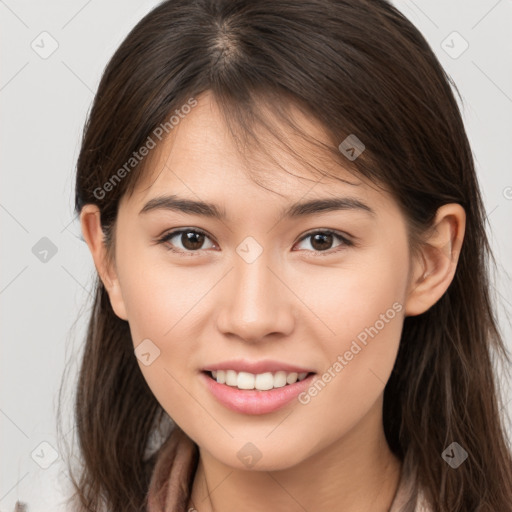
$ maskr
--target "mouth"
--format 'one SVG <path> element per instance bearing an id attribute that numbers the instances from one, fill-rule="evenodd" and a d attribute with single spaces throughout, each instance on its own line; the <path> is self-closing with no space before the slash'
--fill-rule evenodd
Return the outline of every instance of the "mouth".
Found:
<path id="1" fill-rule="evenodd" d="M 274 389 L 286 387 L 302 381 L 315 373 L 313 372 L 288 372 L 284 371 L 270 372 L 255 374 L 248 372 L 238 372 L 234 370 L 208 370 L 203 372 L 211 379 L 220 384 L 222 384 L 242 390 L 249 390 L 266 391 Z"/>
<path id="2" fill-rule="evenodd" d="M 229 409 L 238 413 L 253 415 L 267 414 L 278 410 L 290 403 L 311 386 L 317 373 L 312 372 L 288 372 L 284 371 L 268 372 L 261 374 L 252 374 L 248 372 L 237 372 L 233 370 L 202 370 L 199 375 L 207 389 L 218 403 Z M 296 400 L 298 405 L 300 400 Z"/>

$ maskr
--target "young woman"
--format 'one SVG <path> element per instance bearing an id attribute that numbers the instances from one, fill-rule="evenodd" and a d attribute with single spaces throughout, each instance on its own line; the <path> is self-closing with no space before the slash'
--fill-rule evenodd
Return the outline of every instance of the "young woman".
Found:
<path id="1" fill-rule="evenodd" d="M 506 356 L 491 303 L 488 267 L 491 255 L 484 225 L 485 215 L 470 148 L 450 82 L 423 36 L 385 0 L 174 0 L 161 3 L 132 30 L 106 67 L 87 123 L 77 166 L 76 209 L 98 273 L 96 293 L 79 376 L 75 408 L 81 467 L 73 473 L 76 493 L 71 502 L 75 511 L 306 511 L 320 510 L 367 511 L 506 512 L 512 510 L 511 452 L 503 426 L 492 358 Z"/>

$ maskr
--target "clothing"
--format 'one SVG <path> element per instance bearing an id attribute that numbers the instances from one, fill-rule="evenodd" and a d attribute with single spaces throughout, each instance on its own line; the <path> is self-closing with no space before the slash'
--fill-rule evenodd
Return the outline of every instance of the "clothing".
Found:
<path id="1" fill-rule="evenodd" d="M 188 512 L 189 495 L 198 461 L 198 450 L 195 444 L 176 426 L 170 437 L 160 450 L 152 475 L 148 493 L 148 503 L 147 512 Z M 402 507 L 407 503 L 412 491 L 412 485 L 407 473 L 402 470 L 399 485 L 389 512 L 402 512 Z M 431 512 L 431 508 L 427 504 L 423 494 L 419 491 L 416 507 L 410 510 L 416 512 Z"/>
<path id="2" fill-rule="evenodd" d="M 151 477 L 148 492 L 148 499 L 147 512 L 188 512 L 189 495 L 197 466 L 199 455 L 197 445 L 176 425 L 172 433 L 155 456 L 156 460 Z M 407 472 L 402 469 L 399 485 L 389 512 L 431 512 L 431 508 L 427 504 L 421 492 L 418 496 L 418 501 L 415 507 L 407 510 L 403 508 L 412 493 L 412 485 Z M 27 512 L 25 504 L 17 502 L 14 512 Z"/>

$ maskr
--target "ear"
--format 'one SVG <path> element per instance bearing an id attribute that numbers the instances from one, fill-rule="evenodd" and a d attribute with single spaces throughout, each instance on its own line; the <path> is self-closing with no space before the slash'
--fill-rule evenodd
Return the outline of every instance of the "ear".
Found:
<path id="1" fill-rule="evenodd" d="M 122 296 L 119 282 L 114 264 L 108 261 L 104 233 L 101 226 L 100 217 L 101 213 L 98 207 L 93 204 L 87 204 L 83 206 L 80 215 L 80 220 L 82 233 L 92 255 L 97 272 L 107 291 L 113 309 L 116 315 L 123 320 L 127 320 L 126 307 Z"/>
<path id="2" fill-rule="evenodd" d="M 463 240 L 465 230 L 466 216 L 463 207 L 456 203 L 444 205 L 438 209 L 432 229 L 424 242 L 419 255 L 414 258 L 407 297 L 405 304 L 405 316 L 414 316 L 425 312 L 439 300 L 448 288 L 454 276 Z"/>

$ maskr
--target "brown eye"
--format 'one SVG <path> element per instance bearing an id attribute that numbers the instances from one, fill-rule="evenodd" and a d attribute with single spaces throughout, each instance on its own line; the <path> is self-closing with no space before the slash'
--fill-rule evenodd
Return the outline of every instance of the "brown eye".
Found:
<path id="1" fill-rule="evenodd" d="M 179 253 L 189 253 L 200 252 L 201 249 L 205 249 L 204 245 L 206 240 L 211 239 L 204 232 L 194 229 L 183 229 L 170 232 L 166 234 L 157 241 L 160 243 L 170 245 L 169 250 Z M 210 247 L 214 247 L 213 243 Z"/>
<path id="2" fill-rule="evenodd" d="M 311 244 L 314 249 L 321 251 L 329 249 L 333 242 L 333 235 L 326 233 L 316 233 L 312 235 Z"/>
<path id="3" fill-rule="evenodd" d="M 352 246 L 353 244 L 349 239 L 338 233 L 331 230 L 318 230 L 304 236 L 300 241 L 300 243 L 310 238 L 309 247 L 302 248 L 313 253 L 320 253 L 325 252 L 331 254 L 340 250 L 347 246 Z M 341 242 L 334 246 L 333 247 L 333 242 L 337 239 Z"/>
<path id="4" fill-rule="evenodd" d="M 189 231 L 187 232 L 182 232 L 180 240 L 184 247 L 188 250 L 195 250 L 200 249 L 204 242 L 205 236 L 201 233 L 193 232 Z"/>

